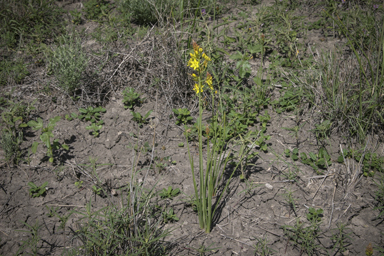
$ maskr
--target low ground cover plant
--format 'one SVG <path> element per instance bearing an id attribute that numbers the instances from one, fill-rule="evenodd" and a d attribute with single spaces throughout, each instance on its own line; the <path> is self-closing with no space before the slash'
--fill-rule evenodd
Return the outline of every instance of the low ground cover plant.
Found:
<path id="1" fill-rule="evenodd" d="M 48 182 L 43 183 L 41 186 L 38 186 L 32 182 L 29 182 L 28 185 L 30 187 L 29 192 L 31 197 L 38 197 L 44 195 L 46 193 L 46 189 L 48 184 Z"/>
<path id="2" fill-rule="evenodd" d="M 180 109 L 175 109 L 171 110 L 173 111 L 175 115 L 177 120 L 176 119 L 176 124 L 179 125 L 183 124 L 185 125 L 189 123 L 193 120 L 193 117 L 190 116 L 190 111 L 188 109 L 184 108 L 178 108 Z"/>
<path id="3" fill-rule="evenodd" d="M 147 120 L 149 116 L 152 112 L 152 110 L 150 110 L 143 116 L 138 112 L 131 111 L 131 112 L 133 116 L 132 120 L 136 121 L 140 126 L 141 127 L 143 127 L 143 125 L 148 123 L 148 120 Z"/>
<path id="4" fill-rule="evenodd" d="M 262 6 L 263 1 L 245 0 L 162 0 L 90 0 L 80 3 L 82 7 L 63 14 L 53 1 L 41 0 L 1 1 L 0 28 L 0 52 L 0 86 L 4 93 L 0 98 L 1 128 L 0 145 L 8 168 L 3 176 L 7 179 L 17 171 L 11 167 L 24 164 L 24 156 L 37 152 L 38 145 L 43 144 L 45 155 L 50 163 L 61 163 L 52 170 L 58 182 L 68 179 L 75 196 L 86 192 L 92 195 L 86 204 L 46 204 L 47 215 L 56 219 L 52 226 L 62 229 L 63 238 L 57 244 L 40 237 L 41 225 L 24 223 L 28 238 L 20 244 L 17 254 L 33 254 L 59 253 L 71 255 L 160 255 L 197 253 L 201 255 L 222 253 L 226 249 L 209 242 L 216 230 L 194 249 L 189 244 L 165 242 L 167 236 L 181 224 L 186 237 L 193 223 L 184 224 L 185 206 L 191 206 L 201 229 L 208 233 L 215 229 L 220 230 L 222 239 L 255 249 L 257 255 L 276 255 L 275 248 L 290 247 L 299 255 L 364 253 L 372 255 L 383 250 L 371 243 L 362 252 L 360 244 L 352 243 L 360 234 L 354 225 L 352 233 L 341 221 L 359 216 L 350 214 L 354 207 L 343 208 L 342 200 L 355 189 L 365 189 L 360 195 L 373 194 L 372 208 L 377 216 L 370 222 L 381 221 L 384 214 L 383 153 L 365 145 L 381 136 L 383 124 L 384 40 L 383 5 L 377 1 L 276 1 Z M 274 213 L 276 218 L 291 218 L 278 234 L 268 229 L 264 235 L 245 242 L 228 237 L 220 220 L 227 218 L 229 222 L 237 220 L 236 210 L 244 222 L 241 205 L 248 199 L 258 200 L 261 192 L 262 203 L 268 206 L 279 198 L 276 193 L 271 201 L 263 196 L 275 193 L 279 183 L 288 184 L 283 197 L 288 212 Z M 60 116 L 45 120 L 37 114 L 75 106 L 80 112 L 65 115 L 67 122 L 76 119 L 87 122 L 86 130 L 99 140 L 74 136 L 68 143 L 93 143 L 86 151 L 103 155 L 106 150 L 132 149 L 134 157 L 112 155 L 112 164 L 98 164 L 96 158 L 90 158 L 89 163 L 77 164 L 82 152 L 62 157 L 69 147 L 54 137 Z M 188 154 L 189 166 L 180 166 L 191 171 L 193 193 L 185 196 L 179 188 L 190 184 L 162 183 L 160 192 L 153 183 L 149 189 L 147 179 L 171 175 L 177 178 L 185 174 L 168 149 L 170 141 L 179 147 L 173 150 Z M 109 117 L 118 130 L 116 139 L 101 131 L 105 125 L 101 117 L 120 90 L 124 109 L 129 109 L 135 125 L 127 127 L 118 126 L 125 117 L 119 113 Z M 299 169 L 299 163 L 311 166 L 318 176 L 309 175 L 311 181 L 323 177 L 310 207 L 301 199 L 307 188 L 301 184 L 308 174 Z M 110 165 L 114 168 L 132 168 L 130 173 L 122 172 L 129 182 L 122 184 L 104 176 L 103 165 Z M 335 164 L 328 151 L 335 136 L 348 146 L 337 159 L 341 165 Z M 295 121 L 292 126 L 283 128 L 297 141 L 293 147 L 269 123 L 280 124 L 290 119 Z M 27 189 L 32 198 L 45 196 L 49 181 L 36 184 L 29 182 Z M 41 163 L 22 170 L 27 177 L 51 170 Z M 21 104 L 18 98 L 39 96 L 38 112 L 32 105 Z M 333 199 L 329 206 L 316 207 L 320 194 Z M 356 165 L 352 179 L 341 173 L 351 162 Z M 155 103 L 153 108 L 144 113 L 136 109 L 145 102 Z M 337 44 L 334 50 L 323 52 L 318 48 L 320 44 L 332 45 L 335 40 Z M 160 126 L 148 122 L 152 111 L 159 115 Z M 328 194 L 324 182 L 336 182 L 332 195 Z M 231 204 L 238 187 L 245 197 Z M 280 143 L 284 146 L 272 160 L 271 153 Z M 0 188 L 8 195 L 8 184 L 0 181 Z M 263 212 L 256 200 L 255 212 L 263 218 Z M 303 10 L 314 13 L 311 17 L 302 16 Z M 281 238 L 269 244 L 271 234 Z M 224 216 L 228 202 L 230 207 L 228 217 Z M 373 186 L 356 186 L 360 181 Z M 153 131 L 153 138 L 148 139 L 148 130 Z M 167 129 L 159 131 L 158 127 L 165 124 Z M 277 169 L 276 161 L 286 166 Z M 129 165 L 121 164 L 121 159 L 129 161 Z M 2 212 L 12 212 L 4 205 Z M 40 137 L 40 142 L 34 141 L 36 135 Z M 164 152 L 159 154 L 159 144 Z M 266 186 L 256 190 L 261 183 Z M 6 248 L 8 240 L 1 247 Z"/>
<path id="5" fill-rule="evenodd" d="M 291 159 L 295 161 L 299 160 L 304 164 L 311 166 L 317 173 L 321 173 L 322 172 L 317 170 L 321 169 L 326 169 L 333 164 L 331 158 L 327 152 L 325 148 L 320 148 L 317 154 L 309 151 L 308 155 L 304 152 L 299 153 L 299 152 L 298 148 L 294 148 L 292 151 L 286 148 L 284 152 L 286 157 L 291 157 Z"/>
<path id="6" fill-rule="evenodd" d="M 92 131 L 92 135 L 95 137 L 98 137 L 103 126 L 102 126 L 105 122 L 99 118 L 101 118 L 101 114 L 106 112 L 106 109 L 102 107 L 94 107 L 96 108 L 89 106 L 91 107 L 84 108 L 80 108 L 79 111 L 80 112 L 78 115 L 75 113 L 71 113 L 71 115 L 66 114 L 68 115 L 65 116 L 68 121 L 70 121 L 76 118 L 83 121 L 90 121 L 91 125 L 87 126 L 86 129 Z"/>
<path id="7" fill-rule="evenodd" d="M 134 110 L 134 107 L 139 105 L 146 99 L 141 99 L 140 96 L 140 94 L 135 92 L 134 88 L 129 87 L 124 90 L 122 94 L 123 94 L 123 100 L 124 108 L 127 109 Z"/>
<path id="8" fill-rule="evenodd" d="M 344 163 L 345 159 L 352 158 L 356 160 L 357 162 L 361 163 L 362 167 L 363 175 L 366 176 L 373 176 L 375 172 L 383 172 L 384 157 L 372 152 L 365 152 L 363 149 L 359 150 L 355 150 L 351 148 L 352 149 L 347 149 L 342 151 L 337 160 L 340 163 Z"/>
<path id="9" fill-rule="evenodd" d="M 79 90 L 79 84 L 82 78 L 83 73 L 87 66 L 88 58 L 82 48 L 81 43 L 76 35 L 71 34 L 65 35 L 59 38 L 60 43 L 58 47 L 46 55 L 48 62 L 48 68 L 54 75 L 58 82 L 58 86 L 65 92 L 71 95 L 73 95 L 78 88 Z"/>
<path id="10" fill-rule="evenodd" d="M 69 149 L 68 145 L 59 143 L 59 139 L 53 139 L 52 143 L 50 138 L 54 138 L 54 136 L 53 131 L 56 125 L 56 123 L 61 119 L 60 115 L 50 119 L 48 124 L 45 127 L 43 120 L 40 118 L 37 119 L 37 121 L 32 120 L 28 122 L 28 126 L 32 128 L 32 129 L 36 131 L 41 130 L 40 141 L 46 146 L 47 150 L 46 155 L 49 159 L 47 160 L 51 163 L 55 162 L 54 161 L 54 152 L 60 149 L 69 150 Z M 37 148 L 40 142 L 34 141 L 31 148 L 31 153 L 35 154 L 37 152 Z"/>
<path id="11" fill-rule="evenodd" d="M 173 189 L 172 186 L 169 186 L 168 189 L 164 188 L 159 195 L 160 195 L 160 197 L 164 199 L 165 198 L 173 199 L 176 196 L 180 193 L 180 189 L 179 188 Z"/>
<path id="12" fill-rule="evenodd" d="M 2 127 L 0 143 L 1 148 L 5 151 L 5 159 L 7 163 L 14 163 L 18 164 L 21 159 L 21 153 L 20 146 L 23 141 L 24 137 L 23 129 L 27 127 L 26 121 L 27 121 L 31 112 L 35 109 L 32 103 L 27 105 L 22 102 L 18 103 L 6 100 L 4 106 L 5 107 L 1 107 L 2 113 L 1 115 L 2 119 L 1 121 Z"/>

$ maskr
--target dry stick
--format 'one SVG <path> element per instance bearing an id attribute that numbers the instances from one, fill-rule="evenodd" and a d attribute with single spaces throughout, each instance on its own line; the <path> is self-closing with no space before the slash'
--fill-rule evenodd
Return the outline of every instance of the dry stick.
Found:
<path id="1" fill-rule="evenodd" d="M 345 164 L 346 163 L 348 166 L 347 167 L 347 171 L 349 175 L 350 173 L 349 172 L 349 162 L 346 161 L 343 150 L 341 144 L 340 145 L 339 144 L 340 148 L 343 158 Z"/>
<path id="2" fill-rule="evenodd" d="M 7 236 L 10 236 L 8 234 L 1 230 L 0 231 L 1 232 Z"/>
<path id="3" fill-rule="evenodd" d="M 245 242 L 243 242 L 234 238 L 229 237 L 223 234 L 219 234 L 222 236 L 228 239 L 237 241 L 238 242 L 249 246 L 253 246 Z"/>
<path id="4" fill-rule="evenodd" d="M 329 229 L 331 225 L 333 215 L 334 209 L 334 200 L 336 189 L 336 185 L 335 183 L 334 190 L 332 200 L 332 209 L 330 218 L 328 228 Z"/>
<path id="5" fill-rule="evenodd" d="M 252 182 L 253 184 L 257 184 L 272 183 L 284 183 L 289 182 L 293 182 L 296 180 L 283 180 L 281 181 L 276 181 L 262 182 Z"/>
<path id="6" fill-rule="evenodd" d="M 49 204 L 46 206 L 50 206 L 65 207 L 85 207 L 87 206 L 77 205 L 65 205 L 53 204 Z"/>
<path id="7" fill-rule="evenodd" d="M 356 186 L 361 180 L 363 176 L 360 176 L 358 180 L 358 175 L 361 174 L 361 168 L 363 160 L 364 159 L 366 150 L 369 142 L 369 137 L 368 140 L 366 144 L 362 155 L 356 169 L 358 170 L 353 173 L 353 176 L 351 180 L 347 186 L 347 192 L 345 196 L 344 197 L 345 200 L 349 194 L 349 191 L 353 190 Z"/>
<path id="8" fill-rule="evenodd" d="M 263 228 L 257 225 L 256 227 L 257 227 L 267 232 L 279 237 L 282 237 L 282 235 L 280 235 L 269 230 Z"/>
<path id="9" fill-rule="evenodd" d="M 350 208 L 351 204 L 349 204 L 349 205 L 345 211 L 339 216 L 335 222 L 336 222 L 346 213 L 349 208 Z"/>
<path id="10" fill-rule="evenodd" d="M 315 198 L 317 194 L 324 182 L 327 177 L 332 175 L 334 174 L 329 175 L 328 172 L 329 174 L 329 170 L 323 179 L 320 185 L 312 199 L 313 201 L 314 199 Z"/>
<path id="11" fill-rule="evenodd" d="M 100 85 L 102 86 L 111 80 L 114 75 L 115 75 L 122 65 L 123 64 L 127 61 L 128 58 L 132 56 L 132 54 L 137 47 L 141 45 L 144 41 L 148 39 L 148 38 L 151 33 L 150 33 L 153 29 L 156 26 L 153 26 L 148 32 L 147 34 L 140 43 L 133 48 L 130 53 L 126 55 L 122 61 L 120 63 L 111 76 L 105 81 Z M 104 98 L 112 91 L 111 89 L 105 96 Z"/>

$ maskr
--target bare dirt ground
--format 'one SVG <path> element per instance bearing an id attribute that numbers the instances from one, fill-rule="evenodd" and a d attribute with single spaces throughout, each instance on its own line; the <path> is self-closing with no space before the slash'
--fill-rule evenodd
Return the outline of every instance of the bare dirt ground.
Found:
<path id="1" fill-rule="evenodd" d="M 206 255 L 255 255 L 255 247 L 259 239 L 266 239 L 269 248 L 277 255 L 301 255 L 302 253 L 284 234 L 282 226 L 295 224 L 298 216 L 304 221 L 309 208 L 323 209 L 321 228 L 322 232 L 318 244 L 325 247 L 318 251 L 318 255 L 325 255 L 327 250 L 332 255 L 341 255 L 336 251 L 332 251 L 332 237 L 337 231 L 337 225 L 346 224 L 349 235 L 346 251 L 342 255 L 364 255 L 369 242 L 376 246 L 384 246 L 382 218 L 377 220 L 378 212 L 374 209 L 375 178 L 363 178 L 359 180 L 348 180 L 358 168 L 357 163 L 352 162 L 349 166 L 335 162 L 341 146 L 345 148 L 345 140 L 339 135 L 332 135 L 328 149 L 333 160 L 332 165 L 321 174 L 317 174 L 308 166 L 284 157 L 284 149 L 298 147 L 300 152 L 311 152 L 318 148 L 318 143 L 312 132 L 315 113 L 305 113 L 300 124 L 305 124 L 299 133 L 299 142 L 281 127 L 296 126 L 296 116 L 290 113 L 277 114 L 269 107 L 271 119 L 267 128 L 269 151 L 261 152 L 247 172 L 247 182 L 240 181 L 238 172 L 234 177 L 215 222 L 211 233 L 207 234 L 200 230 L 197 215 L 188 204 L 188 198 L 194 194 L 187 148 L 178 146 L 180 142 L 186 143 L 182 128 L 170 117 L 172 107 L 181 106 L 189 107 L 195 120 L 198 114 L 195 104 L 191 101 L 182 103 L 183 99 L 179 94 L 166 95 L 167 87 L 160 94 L 152 93 L 143 74 L 150 76 L 144 69 L 154 67 L 136 61 L 138 45 L 152 44 L 154 40 L 148 39 L 131 41 L 129 45 L 116 45 L 110 52 L 123 52 L 119 57 L 106 59 L 111 71 L 100 73 L 96 80 L 101 83 L 111 77 L 110 83 L 116 83 L 116 88 L 122 88 L 122 84 L 133 86 L 144 93 L 143 97 L 148 99 L 141 106 L 135 109 L 143 115 L 152 109 L 148 124 L 141 128 L 132 120 L 132 114 L 123 107 L 121 89 L 109 91 L 108 100 L 101 100 L 107 112 L 101 115 L 105 123 L 98 138 L 93 137 L 85 127 L 90 125 L 77 119 L 67 121 L 65 115 L 78 111 L 79 104 L 72 102 L 55 90 L 48 96 L 41 92 L 43 82 L 48 79 L 44 68 L 36 66 L 23 84 L 2 88 L 4 93 L 14 89 L 11 98 L 28 102 L 37 99 L 31 119 L 41 118 L 46 121 L 56 116 L 62 116 L 54 131 L 55 137 L 69 146 L 69 150 L 55 156 L 60 164 L 53 165 L 43 160 L 45 155 L 41 144 L 38 149 L 38 153 L 31 156 L 31 164 L 21 163 L 17 166 L 1 165 L 0 192 L 0 255 L 14 255 L 30 234 L 19 231 L 28 229 L 25 223 L 32 225 L 38 222 L 41 227 L 39 233 L 41 238 L 39 255 L 59 255 L 66 248 L 78 245 L 71 236 L 81 215 L 75 213 L 71 215 L 64 230 L 59 228 L 60 223 L 57 217 L 48 217 L 49 209 L 54 207 L 60 215 L 65 215 L 76 209 L 81 211 L 90 200 L 95 210 L 110 204 L 118 204 L 127 193 L 126 186 L 131 181 L 131 172 L 137 152 L 133 148 L 135 144 L 143 145 L 147 142 L 152 150 L 141 154 L 139 165 L 142 169 L 136 179 L 159 190 L 170 186 L 179 189 L 184 193 L 172 200 L 165 200 L 161 202 L 174 210 L 180 221 L 165 224 L 165 228 L 174 229 L 166 239 L 171 246 L 170 255 L 197 255 L 198 251 L 191 248 L 213 247 Z M 91 188 L 95 180 L 89 175 L 91 168 L 83 166 L 90 163 L 90 158 L 97 159 L 97 164 L 108 164 L 95 167 L 97 175 L 103 182 L 103 188 L 110 194 L 102 196 L 96 195 Z M 48 182 L 47 193 L 42 197 L 32 198 L 29 194 L 28 181 L 39 185 Z M 325 42 L 320 40 L 321 34 L 312 34 L 307 42 L 321 49 L 327 49 L 337 43 L 331 39 Z M 38 134 L 29 129 L 21 148 L 27 152 L 33 141 L 38 140 Z M 83 42 L 90 54 L 92 50 L 102 48 L 93 39 Z M 153 144 L 157 163 L 163 164 L 164 168 L 154 167 L 149 169 Z M 295 210 L 287 202 L 285 194 L 289 191 L 293 191 Z M 299 169 L 294 181 L 286 175 L 295 167 Z M 270 94 L 275 98 L 281 94 L 277 86 Z M 198 149 L 191 144 L 192 155 L 197 159 Z M 83 180 L 83 186 L 79 189 L 74 183 Z M 91 32 L 93 23 L 83 24 Z M 99 57 L 93 55 L 92 63 L 96 63 Z M 141 70 L 140 76 L 136 76 L 134 70 Z M 382 145 L 378 137 L 372 137 L 372 141 L 378 141 Z M 179 104 L 174 103 L 179 96 Z"/>

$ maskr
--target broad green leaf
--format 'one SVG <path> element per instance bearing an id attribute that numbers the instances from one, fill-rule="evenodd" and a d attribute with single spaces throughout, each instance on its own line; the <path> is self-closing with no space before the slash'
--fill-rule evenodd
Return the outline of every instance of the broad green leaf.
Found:
<path id="1" fill-rule="evenodd" d="M 310 152 L 309 153 L 309 157 L 313 160 L 311 161 L 316 161 L 317 159 L 316 155 L 314 153 Z"/>
<path id="2" fill-rule="evenodd" d="M 148 111 L 146 115 L 145 114 L 144 119 L 147 119 L 152 112 L 152 110 Z"/>
<path id="3" fill-rule="evenodd" d="M 34 155 L 36 153 L 37 149 L 39 143 L 37 142 L 33 142 L 32 146 L 31 147 L 31 151 Z"/>
<path id="4" fill-rule="evenodd" d="M 38 118 L 38 121 L 37 122 L 32 120 L 27 123 L 29 127 L 30 126 L 32 128 L 34 129 L 32 130 L 38 130 L 42 128 L 43 127 L 43 123 L 42 119 Z"/>
<path id="5" fill-rule="evenodd" d="M 50 119 L 49 124 L 49 126 L 55 126 L 55 124 L 62 118 L 60 116 L 56 116 L 56 117 Z"/>
<path id="6" fill-rule="evenodd" d="M 32 182 L 28 182 L 28 187 L 29 185 L 32 189 L 36 189 L 38 187 Z"/>
<path id="7" fill-rule="evenodd" d="M 42 140 L 45 144 L 47 148 L 50 148 L 50 135 L 49 137 L 48 133 L 42 133 L 44 134 L 40 135 L 41 142 Z"/>
<path id="8" fill-rule="evenodd" d="M 230 58 L 231 59 L 236 60 L 240 60 L 244 57 L 243 56 L 240 52 L 236 52 L 236 53 L 231 55 Z"/>

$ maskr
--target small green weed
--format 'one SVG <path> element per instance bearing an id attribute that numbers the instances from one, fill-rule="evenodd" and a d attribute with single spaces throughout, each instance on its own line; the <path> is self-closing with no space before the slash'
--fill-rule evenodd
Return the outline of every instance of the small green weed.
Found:
<path id="1" fill-rule="evenodd" d="M 82 15 L 80 11 L 76 10 L 71 10 L 70 13 L 72 17 L 71 22 L 76 25 L 80 25 L 82 22 Z"/>
<path id="2" fill-rule="evenodd" d="M 164 171 L 168 165 L 168 162 L 171 162 L 170 157 L 170 156 L 162 158 L 156 156 L 154 159 L 155 165 L 156 167 L 159 171 L 160 172 Z"/>
<path id="3" fill-rule="evenodd" d="M 95 179 L 96 179 L 97 185 L 96 187 L 95 184 L 92 188 L 95 192 L 99 192 L 103 191 L 99 189 L 101 189 L 101 185 L 99 185 L 104 183 L 100 180 L 100 179 L 97 173 L 97 168 L 101 166 L 104 166 L 113 165 L 108 163 L 103 164 L 99 164 L 97 163 L 98 159 L 96 158 L 89 157 L 89 164 L 82 164 L 80 165 L 91 169 L 90 172 Z M 99 194 L 101 193 L 97 193 L 95 194 Z"/>
<path id="4" fill-rule="evenodd" d="M 272 104 L 274 107 L 276 112 L 278 113 L 287 112 L 295 110 L 297 110 L 300 105 L 302 104 L 304 95 L 303 94 L 303 93 L 299 88 L 289 87 L 280 98 L 272 102 Z"/>
<path id="5" fill-rule="evenodd" d="M 320 148 L 318 154 L 311 152 L 308 153 L 309 157 L 305 152 L 301 152 L 299 157 L 299 150 L 295 147 L 292 151 L 288 149 L 285 149 L 284 153 L 286 157 L 290 157 L 295 161 L 300 160 L 303 164 L 310 165 L 316 172 L 320 174 L 319 168 L 322 169 L 327 169 L 327 167 L 332 165 L 332 161 L 331 158 L 327 152 L 325 148 Z"/>
<path id="6" fill-rule="evenodd" d="M 257 242 L 255 246 L 253 246 L 255 250 L 255 255 L 266 256 L 273 255 L 271 254 L 275 253 L 277 252 L 268 247 L 268 242 L 267 238 L 262 239 L 256 238 Z"/>
<path id="7" fill-rule="evenodd" d="M 282 127 L 282 129 L 284 129 L 288 131 L 290 131 L 289 135 L 295 138 L 298 144 L 298 140 L 299 136 L 298 135 L 300 130 L 305 124 L 304 122 L 303 124 L 299 126 L 300 125 L 296 125 L 296 126 L 292 128 L 286 127 Z"/>
<path id="8" fill-rule="evenodd" d="M 99 133 L 99 132 L 102 128 L 103 127 L 102 125 L 98 125 L 94 123 L 90 124 L 92 125 L 86 127 L 87 130 L 92 130 L 92 134 L 94 137 L 98 137 Z"/>
<path id="9" fill-rule="evenodd" d="M 3 110 L 2 115 L 2 123 L 5 129 L 15 134 L 20 131 L 22 130 L 20 129 L 27 127 L 26 123 L 24 122 L 28 120 L 31 113 L 35 109 L 34 105 L 36 101 L 27 104 L 27 105 L 22 102 L 13 102 L 9 100 L 6 105 L 8 106 L 4 107 L 1 107 L 0 109 Z"/>
<path id="10" fill-rule="evenodd" d="M 376 206 L 375 207 L 376 210 L 379 210 L 379 213 L 378 218 L 382 218 L 380 217 L 384 216 L 384 175 L 382 174 L 381 174 L 379 182 L 375 182 L 378 187 L 377 191 L 375 193 Z"/>
<path id="11" fill-rule="evenodd" d="M 322 217 L 323 217 L 323 209 L 320 209 L 322 208 L 316 210 L 316 209 L 311 207 L 307 210 L 309 211 L 307 214 L 307 219 L 312 223 L 318 223 L 320 222 Z"/>
<path id="12" fill-rule="evenodd" d="M 162 212 L 163 219 L 164 223 L 166 223 L 170 222 L 179 221 L 179 219 L 172 208 L 168 209 L 170 210 L 166 210 Z"/>
<path id="13" fill-rule="evenodd" d="M 141 96 L 140 94 L 135 92 L 134 88 L 128 87 L 130 88 L 127 88 L 122 92 L 123 96 L 123 100 L 124 108 L 127 109 L 134 110 L 135 105 L 136 106 L 138 106 L 146 99 L 141 99 L 140 96 Z"/>
<path id="14" fill-rule="evenodd" d="M 295 215 L 297 215 L 296 212 L 296 206 L 295 202 L 296 200 L 293 196 L 293 191 L 289 189 L 290 190 L 286 190 L 286 193 L 283 194 L 288 205 Z"/>
<path id="15" fill-rule="evenodd" d="M 1 61 L 0 62 L 0 85 L 6 85 L 7 83 L 12 81 L 12 80 L 18 84 L 22 82 L 26 76 L 28 76 L 30 73 L 27 68 L 27 66 L 25 62 L 21 61 L 11 61 L 3 60 Z"/>
<path id="16" fill-rule="evenodd" d="M 23 223 L 26 225 L 29 230 L 18 230 L 16 231 L 30 234 L 30 236 L 27 240 L 23 241 L 22 240 L 22 244 L 18 250 L 16 254 L 17 256 L 21 253 L 27 253 L 30 255 L 35 255 L 33 256 L 39 255 L 39 243 L 41 240 L 41 238 L 39 234 L 40 229 L 43 225 L 39 225 L 38 220 L 34 225 L 30 225 L 25 222 Z M 30 252 L 27 251 L 27 249 L 30 249 Z"/>
<path id="17" fill-rule="evenodd" d="M 85 108 L 80 108 L 79 110 L 80 114 L 77 116 L 75 115 L 71 117 L 73 117 L 78 118 L 83 121 L 89 121 L 98 125 L 102 125 L 104 123 L 101 119 L 100 121 L 101 113 L 106 113 L 106 109 L 102 107 L 96 107 L 96 108 L 89 106 L 91 107 Z"/>
<path id="18" fill-rule="evenodd" d="M 92 190 L 96 195 L 100 195 L 101 196 L 102 195 L 103 189 L 99 187 L 98 187 L 95 185 L 92 186 Z"/>
<path id="19" fill-rule="evenodd" d="M 91 123 L 92 124 L 86 127 L 87 130 L 91 130 L 94 137 L 98 137 L 103 124 L 104 124 L 104 121 L 100 119 L 101 117 L 101 113 L 105 113 L 106 109 L 102 107 L 96 107 L 96 108 L 89 106 L 91 107 L 85 108 L 80 108 L 79 110 L 80 114 L 78 115 L 75 113 L 71 113 L 70 117 L 67 113 L 66 118 L 69 122 L 70 121 L 74 118 L 78 118 L 79 120 L 86 121 L 90 121 Z"/>
<path id="20" fill-rule="evenodd" d="M 46 188 L 48 184 L 48 182 L 43 183 L 41 186 L 38 186 L 32 182 L 29 182 L 28 185 L 30 188 L 29 190 L 30 196 L 34 198 L 37 197 L 43 196 L 46 192 Z"/>
<path id="21" fill-rule="evenodd" d="M 315 154 L 311 152 L 307 153 L 309 154 L 309 157 L 307 157 L 307 156 L 304 152 L 300 153 L 300 158 L 302 163 L 309 165 L 313 168 L 314 168 L 316 172 L 318 172 L 318 168 L 325 169 L 327 169 L 327 167 L 332 165 L 331 157 L 330 157 L 325 148 L 320 148 L 318 154 Z"/>
<path id="22" fill-rule="evenodd" d="M 173 189 L 172 186 L 169 186 L 168 189 L 163 189 L 160 194 L 159 194 L 162 199 L 172 199 L 177 196 L 180 192 L 180 189 L 179 188 Z"/>
<path id="23" fill-rule="evenodd" d="M 92 20 L 99 20 L 108 15 L 110 8 L 108 2 L 104 0 L 90 0 L 84 3 L 84 9 L 86 18 Z"/>
<path id="24" fill-rule="evenodd" d="M 264 115 L 262 115 L 260 114 L 258 118 L 259 118 L 259 122 L 261 123 L 261 132 L 265 133 L 264 132 L 266 131 L 268 123 L 269 122 L 271 118 L 270 115 L 269 115 L 267 110 L 265 110 Z"/>
<path id="25" fill-rule="evenodd" d="M 75 211 L 70 211 L 67 215 L 63 214 L 64 215 L 61 215 L 56 212 L 55 213 L 56 217 L 60 218 L 59 219 L 59 223 L 60 222 L 59 228 L 63 229 L 65 232 L 65 228 L 69 218 L 74 212 Z"/>
<path id="26" fill-rule="evenodd" d="M 350 233 L 345 232 L 347 231 L 346 224 L 343 224 L 341 223 L 337 225 L 337 229 L 334 230 L 337 231 L 333 234 L 331 239 L 333 243 L 332 251 L 334 252 L 334 251 L 343 253 L 348 250 L 347 249 L 348 246 L 351 245 L 350 238 L 351 240 Z"/>
<path id="27" fill-rule="evenodd" d="M 0 141 L 0 145 L 3 150 L 4 150 L 5 156 L 5 160 L 9 165 L 9 163 L 13 163 L 17 164 L 20 160 L 21 155 L 20 144 L 22 143 L 23 139 L 23 133 L 18 131 L 18 135 L 15 136 L 13 133 L 8 130 L 3 130 L 1 136 Z"/>
<path id="28" fill-rule="evenodd" d="M 88 64 L 88 59 L 85 53 L 82 49 L 81 42 L 79 38 L 75 35 L 71 34 L 59 38 L 59 45 L 54 51 L 49 54 L 45 54 L 48 61 L 48 69 L 53 73 L 57 80 L 59 84 L 58 84 L 67 94 L 73 95 L 78 88 L 82 75 L 86 68 Z"/>
<path id="29" fill-rule="evenodd" d="M 320 250 L 320 245 L 316 244 L 317 239 L 320 237 L 320 226 L 322 214 L 323 210 L 321 209 L 315 210 L 314 208 L 310 208 L 308 213 L 307 218 L 310 223 L 311 224 L 307 225 L 299 219 L 298 217 L 294 226 L 287 225 L 283 226 L 284 233 L 288 238 L 288 239 L 294 243 L 294 246 L 298 247 L 301 253 L 305 252 L 309 255 L 315 255 L 316 251 Z"/>
<path id="30" fill-rule="evenodd" d="M 289 167 L 287 172 L 283 172 L 282 175 L 285 179 L 291 182 L 297 182 L 299 169 L 297 168 L 299 167 L 295 166 L 293 167 Z"/>
<path id="31" fill-rule="evenodd" d="M 316 137 L 319 141 L 328 138 L 330 134 L 330 131 L 332 124 L 329 120 L 325 120 L 320 124 L 316 124 L 315 126 L 316 128 L 312 130 L 311 131 L 315 133 Z"/>
<path id="32" fill-rule="evenodd" d="M 131 111 L 131 112 L 133 116 L 132 120 L 136 121 L 140 126 L 141 127 L 145 124 L 149 123 L 148 122 L 147 119 L 152 112 L 152 110 L 148 111 L 145 115 L 146 116 L 143 116 L 138 112 Z"/>
<path id="33" fill-rule="evenodd" d="M 375 173 L 376 172 L 384 172 L 383 163 L 384 165 L 384 157 L 380 156 L 376 153 L 368 152 L 364 153 L 363 154 L 364 150 L 355 150 L 351 148 L 350 149 L 344 150 L 343 151 L 340 155 L 337 160 L 340 163 L 344 163 L 344 159 L 351 158 L 355 159 L 359 163 L 361 160 L 362 166 L 363 175 L 367 177 L 372 177 Z"/>
<path id="34" fill-rule="evenodd" d="M 292 160 L 297 161 L 299 159 L 298 152 L 299 154 L 298 148 L 294 148 L 292 151 L 287 148 L 288 149 L 285 149 L 284 153 L 286 157 L 291 157 Z"/>
<path id="35" fill-rule="evenodd" d="M 83 185 L 83 181 L 77 181 L 76 180 L 75 185 L 78 189 L 81 189 Z"/>
<path id="36" fill-rule="evenodd" d="M 230 59 L 237 61 L 236 65 L 236 69 L 238 69 L 239 75 L 241 79 L 248 78 L 250 75 L 251 71 L 251 67 L 249 63 L 249 60 L 253 57 L 246 54 L 243 54 L 239 52 L 236 52 L 236 53 L 230 56 Z"/>
<path id="37" fill-rule="evenodd" d="M 49 121 L 48 125 L 45 127 L 42 119 L 38 118 L 37 122 L 32 120 L 27 123 L 33 130 L 38 131 L 36 130 L 41 130 L 40 140 L 44 143 L 47 148 L 47 152 L 46 154 L 49 158 L 49 162 L 53 164 L 54 158 L 54 151 L 58 150 L 58 149 L 62 148 L 66 150 L 70 150 L 69 149 L 68 145 L 64 144 L 60 144 L 58 139 L 54 139 L 52 144 L 50 139 L 54 137 L 53 133 L 52 133 L 56 125 L 56 123 L 62 118 L 59 116 L 56 117 L 52 118 Z M 40 144 L 37 142 L 33 142 L 31 150 L 32 153 L 36 153 L 37 150 L 37 146 Z"/>
<path id="38" fill-rule="evenodd" d="M 50 218 L 55 216 L 55 214 L 59 208 L 59 207 L 54 208 L 54 206 L 50 207 L 46 206 L 46 208 L 48 211 L 47 216 Z"/>
<path id="39" fill-rule="evenodd" d="M 183 124 L 185 125 L 190 123 L 193 119 L 190 115 L 190 111 L 188 109 L 184 108 L 181 108 L 177 109 L 172 109 L 172 110 L 176 116 L 177 120 L 176 119 L 176 124 L 179 125 Z"/>

